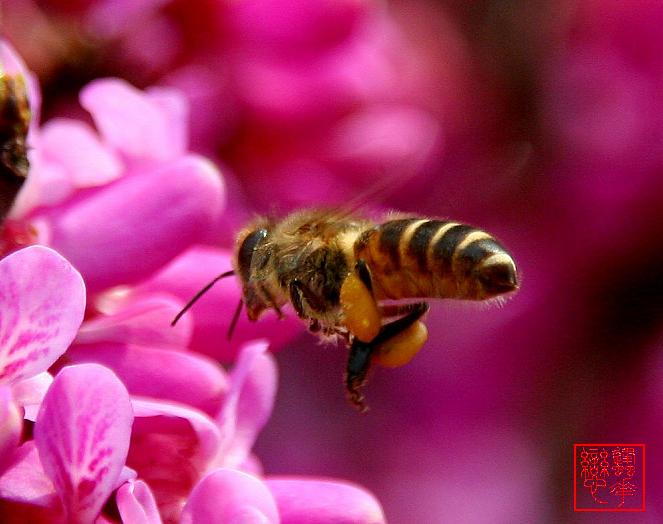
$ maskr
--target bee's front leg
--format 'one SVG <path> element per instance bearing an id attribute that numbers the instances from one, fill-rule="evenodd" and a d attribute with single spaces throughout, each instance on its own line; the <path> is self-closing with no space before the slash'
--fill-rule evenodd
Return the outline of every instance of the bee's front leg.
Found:
<path id="1" fill-rule="evenodd" d="M 298 280 L 292 280 L 289 285 L 289 289 L 290 297 L 291 302 L 295 311 L 300 318 L 305 320 L 309 318 L 306 314 L 304 307 L 304 298 L 302 290 L 302 283 Z"/>
<path id="2" fill-rule="evenodd" d="M 293 279 L 289 285 L 290 300 L 296 313 L 301 319 L 309 322 L 309 330 L 313 333 L 318 333 L 322 328 L 319 321 L 308 314 L 307 311 L 316 310 L 310 303 L 311 298 L 315 299 L 315 295 L 298 279 Z"/>
<path id="3" fill-rule="evenodd" d="M 266 285 L 261 284 L 257 284 L 260 291 L 265 298 L 268 305 L 273 309 L 274 309 L 278 317 L 281 321 L 284 317 L 284 316 L 279 306 L 276 302 L 273 296 L 269 290 Z"/>

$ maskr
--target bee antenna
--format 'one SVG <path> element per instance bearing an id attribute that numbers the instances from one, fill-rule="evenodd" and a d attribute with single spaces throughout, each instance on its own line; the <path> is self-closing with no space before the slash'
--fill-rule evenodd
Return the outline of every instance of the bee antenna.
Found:
<path id="1" fill-rule="evenodd" d="M 227 340 L 230 341 L 231 339 L 237 323 L 244 303 L 242 299 L 240 298 L 227 333 Z"/>
<path id="2" fill-rule="evenodd" d="M 171 326 L 174 326 L 179 320 L 200 298 L 208 291 L 212 288 L 215 283 L 222 279 L 235 274 L 234 270 L 230 270 L 217 276 L 204 287 L 194 295 L 194 296 L 183 308 L 175 317 L 171 322 Z"/>

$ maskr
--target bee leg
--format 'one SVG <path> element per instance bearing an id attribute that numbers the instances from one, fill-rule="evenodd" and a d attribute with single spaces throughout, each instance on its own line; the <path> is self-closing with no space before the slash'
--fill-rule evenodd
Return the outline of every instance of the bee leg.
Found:
<path id="1" fill-rule="evenodd" d="M 421 303 L 410 303 L 406 304 L 397 304 L 381 305 L 379 309 L 383 317 L 386 318 L 401 316 L 406 315 L 413 311 L 418 309 L 421 305 Z"/>
<path id="2" fill-rule="evenodd" d="M 298 279 L 294 279 L 290 285 L 291 299 L 292 297 L 293 288 L 295 288 L 302 306 L 306 305 L 311 310 L 319 313 L 323 313 L 328 310 L 328 308 L 324 301 L 315 294 L 311 289 Z M 301 317 L 305 319 L 309 317 Z"/>
<path id="3" fill-rule="evenodd" d="M 289 290 L 291 302 L 299 318 L 309 321 L 309 330 L 313 333 L 320 331 L 320 326 L 318 321 L 307 316 L 304 307 L 304 303 L 305 299 L 301 288 L 302 286 L 301 282 L 297 280 L 292 280 L 289 286 Z"/>
<path id="4" fill-rule="evenodd" d="M 299 280 L 294 280 L 290 282 L 289 289 L 290 296 L 291 302 L 298 316 L 302 319 L 308 319 L 304 309 L 304 298 L 303 293 L 301 287 L 303 286 Z"/>
<path id="5" fill-rule="evenodd" d="M 408 311 L 406 315 L 394 321 L 388 323 L 383 326 L 382 327 L 379 333 L 371 343 L 375 345 L 383 344 L 395 336 L 399 334 L 408 328 L 423 316 L 429 309 L 429 305 L 425 302 L 409 304 L 400 307 L 404 308 Z"/>
<path id="6" fill-rule="evenodd" d="M 371 358 L 374 348 L 373 344 L 364 342 L 354 337 L 350 350 L 346 370 L 345 383 L 349 401 L 361 412 L 365 412 L 369 409 L 364 402 L 364 397 L 360 390 L 366 381 L 366 377 L 370 367 Z"/>
<path id="7" fill-rule="evenodd" d="M 263 285 L 259 285 L 260 292 L 262 293 L 270 307 L 275 310 L 277 314 L 279 319 L 283 319 L 284 315 L 279 307 L 276 303 L 273 297 L 267 288 Z"/>
<path id="8" fill-rule="evenodd" d="M 299 318 L 309 321 L 309 331 L 313 333 L 318 333 L 322 327 L 317 319 L 313 319 L 306 314 L 305 305 L 314 310 L 311 306 L 306 296 L 314 296 L 301 281 L 296 279 L 291 281 L 289 288 L 291 302 Z"/>
<path id="9" fill-rule="evenodd" d="M 373 289 L 372 280 L 369 269 L 366 263 L 363 259 L 358 259 L 355 265 L 355 270 L 358 276 L 361 281 L 366 287 L 368 291 L 372 293 Z"/>
<path id="10" fill-rule="evenodd" d="M 311 333 L 319 333 L 322 329 L 322 327 L 320 323 L 317 319 L 311 319 L 308 328 Z"/>
<path id="11" fill-rule="evenodd" d="M 427 303 L 417 303 L 402 306 L 403 310 L 408 311 L 406 315 L 382 326 L 380 332 L 371 342 L 375 349 L 373 360 L 384 367 L 398 367 L 408 363 L 423 346 L 428 336 L 427 328 L 420 318 L 428 311 L 429 307 Z"/>
<path id="12" fill-rule="evenodd" d="M 343 324 L 355 337 L 365 342 L 370 342 L 378 335 L 382 324 L 382 318 L 379 308 L 372 291 L 372 283 L 368 267 L 362 259 L 356 263 L 354 271 L 346 276 L 340 288 L 339 299 L 342 311 Z"/>
<path id="13" fill-rule="evenodd" d="M 405 316 L 383 325 L 375 338 L 369 342 L 363 342 L 357 336 L 353 337 L 348 360 L 345 383 L 349 401 L 362 412 L 367 411 L 363 395 L 360 390 L 365 384 L 372 359 L 384 366 L 393 367 L 406 363 L 421 347 L 426 340 L 427 332 L 424 324 L 418 320 L 428 311 L 429 307 L 428 303 L 415 303 L 399 306 L 399 312 L 406 312 Z"/>
<path id="14" fill-rule="evenodd" d="M 354 268 L 354 275 L 347 277 L 341 289 L 340 301 L 344 312 L 346 325 L 353 334 L 346 370 L 345 382 L 348 399 L 360 412 L 364 413 L 368 410 L 361 389 L 365 384 L 375 346 L 372 342 L 363 342 L 359 337 L 370 339 L 380 333 L 381 317 L 373 293 L 372 280 L 368 266 L 363 259 L 358 259 Z"/>

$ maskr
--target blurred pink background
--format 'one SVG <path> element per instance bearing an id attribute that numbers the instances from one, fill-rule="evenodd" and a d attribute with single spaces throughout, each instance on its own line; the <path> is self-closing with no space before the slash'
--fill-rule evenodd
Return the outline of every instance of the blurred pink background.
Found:
<path id="1" fill-rule="evenodd" d="M 522 274 L 521 290 L 502 307 L 446 302 L 434 302 L 428 317 L 430 341 L 410 365 L 396 370 L 376 369 L 366 391 L 371 411 L 362 417 L 344 402 L 342 384 L 345 352 L 321 345 L 305 332 L 277 353 L 281 380 L 274 413 L 255 448 L 268 473 L 334 476 L 362 484 L 379 498 L 391 523 L 490 522 L 663 522 L 663 242 L 663 4 L 655 1 L 569 1 L 291 0 L 234 1 L 14 0 L 4 6 L 3 31 L 41 80 L 44 120 L 59 115 L 84 116 L 76 104 L 78 89 L 96 77 L 118 76 L 139 87 L 164 85 L 182 88 L 191 103 L 191 149 L 212 157 L 225 175 L 229 206 L 221 224 L 208 235 L 213 245 L 231 248 L 234 232 L 255 213 L 281 211 L 323 203 L 336 205 L 380 186 L 386 187 L 366 208 L 400 210 L 472 223 L 491 231 L 510 248 Z M 639 514 L 573 513 L 573 444 L 579 442 L 644 442 L 647 446 L 647 512 Z M 241 330 L 253 329 L 256 337 L 276 335 L 273 322 L 248 326 L 242 318 Z M 226 268 L 209 267 L 210 278 Z"/>

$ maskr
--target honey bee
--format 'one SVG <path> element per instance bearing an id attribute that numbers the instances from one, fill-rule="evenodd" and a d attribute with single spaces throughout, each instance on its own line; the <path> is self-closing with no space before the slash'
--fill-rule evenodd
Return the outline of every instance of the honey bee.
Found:
<path id="1" fill-rule="evenodd" d="M 27 89 L 23 77 L 19 75 L 13 76 L 3 73 L 0 68 L 0 221 L 6 216 L 27 176 L 29 166 L 27 155 L 27 137 L 30 120 L 30 109 L 27 97 Z"/>
<path id="2" fill-rule="evenodd" d="M 190 301 L 174 321 L 220 278 L 236 275 L 242 283 L 242 297 L 231 326 L 232 331 L 242 307 L 246 307 L 249 320 L 256 321 L 265 310 L 273 309 L 280 317 L 282 307 L 289 303 L 311 332 L 325 339 L 339 339 L 349 348 L 345 384 L 349 401 L 363 412 L 366 408 L 361 390 L 372 362 L 388 367 L 396 367 L 408 363 L 424 344 L 428 333 L 422 318 L 429 308 L 425 301 L 404 301 L 404 299 L 439 298 L 486 300 L 514 291 L 518 286 L 517 270 L 513 259 L 502 245 L 488 233 L 471 226 L 451 221 L 406 216 L 392 217 L 379 224 L 357 216 L 313 209 L 293 213 L 281 220 L 259 218 L 238 234 L 234 256 L 233 270 L 219 275 Z"/>

